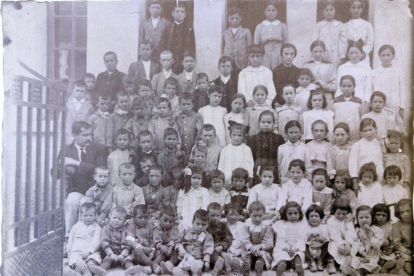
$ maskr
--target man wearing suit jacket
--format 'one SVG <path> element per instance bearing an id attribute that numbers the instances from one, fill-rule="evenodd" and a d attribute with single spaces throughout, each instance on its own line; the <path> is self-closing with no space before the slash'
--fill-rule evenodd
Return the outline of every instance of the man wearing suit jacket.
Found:
<path id="1" fill-rule="evenodd" d="M 75 140 L 70 144 L 64 146 L 64 160 L 68 190 L 68 196 L 65 203 L 65 223 L 67 235 L 68 235 L 73 225 L 77 222 L 79 214 L 78 213 L 80 201 L 88 189 L 94 185 L 95 183 L 93 176 L 95 168 L 99 166 L 107 166 L 107 150 L 105 146 L 98 144 L 92 143 L 92 130 L 91 125 L 83 121 L 79 121 L 72 124 L 72 132 Z M 61 179 L 62 173 L 60 170 L 60 163 L 58 168 L 52 168 L 51 172 L 52 178 Z M 62 151 L 58 155 L 58 161 L 62 160 Z"/>
<path id="2" fill-rule="evenodd" d="M 139 45 L 139 53 L 140 57 L 138 61 L 133 63 L 129 66 L 128 75 L 136 78 L 139 82 L 145 79 L 151 81 L 152 77 L 160 71 L 159 65 L 151 60 L 152 53 L 153 49 L 150 40 L 142 40 Z"/>

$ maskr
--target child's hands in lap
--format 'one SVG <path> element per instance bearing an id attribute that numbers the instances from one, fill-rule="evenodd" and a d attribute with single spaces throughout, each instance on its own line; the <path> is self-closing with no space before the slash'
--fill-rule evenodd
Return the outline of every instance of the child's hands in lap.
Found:
<path id="1" fill-rule="evenodd" d="M 206 271 L 209 270 L 210 266 L 210 263 L 206 261 L 204 263 L 204 268 Z"/>
<path id="2" fill-rule="evenodd" d="M 219 255 L 223 250 L 224 248 L 222 246 L 219 246 L 215 247 L 214 251 L 218 253 Z"/>
<path id="3" fill-rule="evenodd" d="M 184 258 L 187 253 L 187 252 L 182 246 L 179 250 L 179 256 L 180 258 Z"/>
<path id="4" fill-rule="evenodd" d="M 122 254 L 120 255 L 118 255 L 117 259 L 116 259 L 119 264 L 122 264 L 125 258 Z"/>

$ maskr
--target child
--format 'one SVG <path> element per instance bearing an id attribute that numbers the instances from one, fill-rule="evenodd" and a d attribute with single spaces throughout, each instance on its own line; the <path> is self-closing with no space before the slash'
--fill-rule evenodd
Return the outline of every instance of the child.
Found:
<path id="1" fill-rule="evenodd" d="M 210 201 L 211 203 L 215 202 L 219 204 L 222 208 L 227 204 L 231 202 L 231 196 L 228 190 L 224 189 L 225 177 L 223 172 L 219 170 L 212 170 L 207 176 L 206 182 L 209 187 L 209 193 Z"/>
<path id="2" fill-rule="evenodd" d="M 254 264 L 256 275 L 261 276 L 264 269 L 268 269 L 271 268 L 271 263 L 272 259 L 270 251 L 273 247 L 273 235 L 271 226 L 263 221 L 264 215 L 265 217 L 266 207 L 259 201 L 254 201 L 249 206 L 249 210 L 250 218 L 245 221 L 240 237 L 241 242 L 245 247 L 245 251 L 243 255 L 251 268 Z"/>
<path id="3" fill-rule="evenodd" d="M 140 163 L 143 158 L 147 157 L 151 158 L 153 164 L 157 163 L 157 155 L 155 151 L 153 150 L 154 146 L 152 133 L 151 132 L 147 130 L 142 130 L 144 131 L 139 132 L 137 137 L 139 148 L 138 146 L 137 153 L 137 157 Z"/>
<path id="4" fill-rule="evenodd" d="M 170 51 L 162 51 L 159 57 L 159 60 L 162 68 L 159 73 L 155 74 L 151 79 L 152 87 L 153 90 L 157 95 L 159 97 L 164 93 L 166 93 L 167 87 L 166 80 L 170 78 L 177 79 L 178 76 L 172 72 L 172 66 L 174 62 L 174 58 L 173 55 Z M 178 86 L 178 82 L 175 88 L 176 88 L 175 92 L 177 92 Z"/>
<path id="5" fill-rule="evenodd" d="M 219 86 L 212 86 L 209 90 L 209 105 L 203 107 L 199 109 L 198 113 L 202 116 L 204 124 L 210 124 L 214 126 L 216 131 L 216 136 L 218 139 L 219 144 L 222 148 L 226 146 L 225 131 L 223 118 L 227 113 L 227 109 L 219 105 L 223 96 L 224 91 L 223 87 Z"/>
<path id="6" fill-rule="evenodd" d="M 112 187 L 109 183 L 110 172 L 108 168 L 103 166 L 99 166 L 95 168 L 93 177 L 96 182 L 96 184 L 90 188 L 88 190 L 85 195 L 81 200 L 80 205 L 84 203 L 89 202 L 94 204 L 96 208 L 97 217 L 97 221 L 99 225 L 103 226 L 111 210 L 112 206 Z"/>
<path id="7" fill-rule="evenodd" d="M 378 181 L 378 177 L 374 162 L 370 162 L 363 165 L 360 170 L 358 178 L 360 182 L 358 190 L 358 203 L 360 206 L 363 205 L 373 206 L 379 203 L 384 203 L 384 199 L 382 191 L 382 186 Z"/>
<path id="8" fill-rule="evenodd" d="M 360 274 L 364 275 L 372 273 L 377 273 L 381 270 L 378 264 L 381 254 L 380 248 L 383 243 L 383 233 L 380 227 L 372 225 L 373 221 L 372 210 L 369 206 L 363 205 L 357 208 L 356 213 L 357 222 L 356 227 L 358 254 L 352 258 L 352 268 L 357 269 Z"/>
<path id="9" fill-rule="evenodd" d="M 208 75 L 204 73 L 198 73 L 196 79 L 196 87 L 193 93 L 194 105 L 194 111 L 198 113 L 199 109 L 209 104 L 209 92 L 208 94 L 209 86 L 209 82 Z"/>
<path id="10" fill-rule="evenodd" d="M 412 250 L 413 246 L 412 237 L 412 216 L 413 218 L 412 209 L 412 204 L 411 200 L 407 199 L 402 199 L 398 201 L 395 207 L 395 216 L 399 219 L 394 225 L 393 223 L 392 235 L 395 246 L 394 252 L 395 252 L 397 258 L 403 259 L 405 261 L 404 268 L 405 272 L 409 275 L 413 274 L 412 273 Z"/>
<path id="11" fill-rule="evenodd" d="M 248 107 L 252 107 L 253 105 L 252 92 L 257 85 L 262 85 L 266 87 L 268 91 L 267 97 L 265 102 L 268 107 L 272 106 L 272 102 L 276 95 L 276 90 L 274 84 L 272 80 L 273 75 L 271 70 L 266 67 L 261 65 L 264 52 L 263 47 L 259 45 L 252 45 L 248 47 L 249 62 L 250 66 L 242 70 L 239 75 L 238 84 L 238 92 L 244 95 L 246 99 Z"/>
<path id="12" fill-rule="evenodd" d="M 232 185 L 229 190 L 231 197 L 231 203 L 238 205 L 240 210 L 239 212 L 241 221 L 244 221 L 247 214 L 247 206 L 249 198 L 249 191 L 247 187 L 249 180 L 249 175 L 246 169 L 240 168 L 236 168 L 232 173 L 231 182 L 232 180 Z"/>
<path id="13" fill-rule="evenodd" d="M 291 179 L 282 185 L 282 188 L 279 196 L 277 202 L 276 210 L 280 210 L 287 202 L 294 201 L 300 205 L 302 209 L 302 212 L 306 212 L 307 208 L 312 204 L 312 184 L 304 177 L 305 171 L 305 164 L 302 160 L 296 159 L 289 164 L 289 171 Z"/>
<path id="14" fill-rule="evenodd" d="M 201 140 L 200 145 L 204 145 L 207 149 L 207 157 L 205 171 L 211 171 L 217 169 L 218 165 L 221 148 L 221 147 L 213 142 L 216 140 L 216 132 L 214 126 L 210 124 L 206 124 L 202 126 L 201 131 Z"/>
<path id="15" fill-rule="evenodd" d="M 370 22 L 361 19 L 361 14 L 363 9 L 365 5 L 365 0 L 349 0 L 350 5 L 349 12 L 350 10 L 351 19 L 345 24 L 346 36 L 347 41 L 361 41 L 363 44 L 363 52 L 364 54 L 361 60 L 369 67 L 370 65 L 370 60 L 369 55 L 373 48 L 374 40 L 374 31 L 372 26 Z"/>
<path id="16" fill-rule="evenodd" d="M 143 80 L 151 80 L 153 76 L 159 72 L 160 70 L 159 64 L 155 63 L 151 61 L 153 50 L 153 46 L 149 40 L 140 40 L 139 47 L 139 61 L 135 62 L 130 65 L 128 71 L 128 75 L 137 79 L 139 83 Z"/>
<path id="17" fill-rule="evenodd" d="M 247 127 L 241 124 L 235 123 L 230 123 L 230 135 L 232 143 L 223 148 L 220 154 L 220 159 L 218 165 L 218 169 L 224 173 L 226 179 L 225 184 L 227 190 L 230 186 L 231 182 L 230 182 L 232 173 L 235 168 L 241 167 L 245 169 L 249 172 L 250 182 L 252 182 L 253 174 L 253 169 L 254 165 L 253 156 L 250 147 L 249 147 L 243 143 L 243 139 L 247 131 Z"/>
<path id="18" fill-rule="evenodd" d="M 324 19 L 316 24 L 316 29 L 313 38 L 322 42 L 327 46 L 324 50 L 324 59 L 332 64 L 332 65 L 335 70 L 339 66 L 341 59 L 344 59 L 346 55 L 347 39 L 346 34 L 346 30 L 344 24 L 334 18 L 335 16 L 336 6 L 334 1 L 326 0 L 328 1 L 323 1 L 317 6 L 322 9 L 323 13 Z"/>
<path id="19" fill-rule="evenodd" d="M 334 124 L 336 125 L 340 123 L 346 123 L 349 129 L 348 134 L 350 142 L 354 143 L 360 139 L 359 130 L 359 124 L 361 119 L 362 111 L 362 100 L 354 96 L 355 83 L 355 79 L 350 75 L 343 75 L 340 80 L 340 86 L 342 95 L 334 98 L 333 102 L 334 120 Z"/>
<path id="20" fill-rule="evenodd" d="M 402 185 L 399 185 L 402 175 L 401 169 L 398 166 L 392 165 L 387 167 L 384 171 L 384 179 L 387 185 L 382 186 L 382 192 L 385 204 L 389 205 L 392 212 L 392 216 L 388 219 L 393 222 L 397 221 L 394 216 L 394 205 L 400 200 L 404 198 L 410 199 L 408 192 Z"/>
<path id="21" fill-rule="evenodd" d="M 348 216 L 352 211 L 351 207 L 346 199 L 339 198 L 335 200 L 332 206 L 331 213 L 332 216 L 328 219 L 327 224 L 329 236 L 329 243 L 328 252 L 334 259 L 335 263 L 339 264 L 341 272 L 347 275 L 358 275 L 351 265 L 352 258 L 356 255 L 357 249 L 356 238 L 357 238 L 353 222 L 348 220 Z M 330 271 L 334 274 L 336 273 L 335 264 L 331 261 L 328 265 Z"/>
<path id="22" fill-rule="evenodd" d="M 327 124 L 327 130 L 330 131 L 326 133 L 328 141 L 332 139 L 333 121 L 334 113 L 330 110 L 325 110 L 327 103 L 326 98 L 322 90 L 313 90 L 310 94 L 307 105 L 310 111 L 305 111 L 303 114 L 304 134 L 302 138 L 305 142 L 309 142 L 314 139 L 312 132 L 312 126 L 315 121 L 321 120 Z"/>
<path id="23" fill-rule="evenodd" d="M 145 114 L 148 107 L 146 102 L 138 98 L 135 98 L 132 104 L 133 108 L 133 112 L 134 116 L 130 118 L 127 122 L 125 126 L 125 128 L 129 130 L 133 133 L 134 137 L 139 137 L 139 133 L 143 131 L 147 131 L 148 129 L 149 120 L 148 120 L 146 115 Z M 135 146 L 140 143 L 137 141 L 135 141 Z"/>
<path id="24" fill-rule="evenodd" d="M 145 119 L 149 119 L 154 115 L 156 106 L 157 98 L 156 94 L 153 93 L 152 89 L 152 85 L 150 81 L 146 79 L 144 79 L 140 81 L 138 88 L 138 95 L 137 99 L 138 99 L 143 102 L 145 102 L 148 107 L 145 111 Z"/>
<path id="25" fill-rule="evenodd" d="M 224 260 L 229 258 L 227 252 L 233 241 L 233 237 L 231 232 L 226 223 L 220 221 L 223 210 L 221 205 L 217 202 L 213 202 L 209 204 L 207 209 L 209 218 L 209 223 L 207 228 L 207 232 L 211 234 L 213 238 L 214 244 L 214 251 L 210 258 L 210 264 L 215 266 L 212 272 L 213 276 L 219 275 L 224 267 Z"/>
<path id="26" fill-rule="evenodd" d="M 360 60 L 364 52 L 362 48 L 363 46 L 362 42 L 357 41 L 349 43 L 347 50 L 349 61 L 339 67 L 337 73 L 337 79 L 341 79 L 344 75 L 350 75 L 354 78 L 356 83 L 354 96 L 361 99 L 363 101 L 362 108 L 362 114 L 367 113 L 368 109 L 368 104 L 370 97 L 372 93 L 371 76 L 371 70 L 368 64 Z M 339 84 L 335 96 L 338 96 L 342 94 L 341 90 L 340 83 Z"/>
<path id="27" fill-rule="evenodd" d="M 165 207 L 172 208 L 176 218 L 177 216 L 177 203 L 179 191 L 183 188 L 184 176 L 184 170 L 178 166 L 173 166 L 170 173 L 172 181 L 172 184 L 167 186 L 163 188 L 162 193 L 162 198 L 161 203 L 163 207 Z"/>
<path id="28" fill-rule="evenodd" d="M 311 91 L 316 89 L 316 87 L 314 83 L 313 83 L 315 79 L 310 69 L 304 68 L 301 68 L 297 77 L 297 81 L 299 85 L 296 89 L 296 95 L 294 99 L 294 104 L 302 109 L 302 111 L 306 111 L 310 110 L 307 104 Z"/>
<path id="29" fill-rule="evenodd" d="M 207 162 L 207 148 L 203 145 L 195 145 L 191 152 L 190 159 L 188 165 L 188 167 L 195 165 L 206 168 L 205 167 Z M 207 170 L 206 173 L 207 175 L 210 171 L 207 174 Z"/>
<path id="30" fill-rule="evenodd" d="M 135 175 L 135 168 L 132 164 L 124 163 L 119 166 L 119 175 L 122 183 L 118 185 L 113 188 L 113 206 L 116 207 L 120 206 L 125 208 L 129 216 L 131 217 L 134 206 L 141 204 L 145 204 L 145 200 L 144 195 L 142 189 L 133 183 Z"/>
<path id="31" fill-rule="evenodd" d="M 149 173 L 149 171 L 150 167 L 157 163 L 149 156 L 145 156 L 140 159 L 139 160 L 139 165 L 137 170 L 139 174 L 139 177 L 135 177 L 136 185 L 142 188 L 150 184 Z"/>
<path id="32" fill-rule="evenodd" d="M 108 225 L 104 227 L 102 231 L 101 242 L 101 248 L 105 253 L 106 257 L 104 259 L 102 263 L 102 269 L 107 270 L 112 267 L 119 266 L 128 268 L 127 265 L 132 266 L 125 261 L 128 257 L 130 253 L 130 249 L 126 241 L 127 231 L 124 225 L 127 217 L 127 212 L 124 208 L 119 206 L 112 209 L 109 217 L 109 221 Z"/>
<path id="33" fill-rule="evenodd" d="M 128 94 L 124 91 L 120 91 L 117 95 L 117 106 L 112 114 L 109 115 L 108 131 L 107 144 L 112 147 L 114 145 L 116 137 L 115 134 L 119 129 L 127 127 L 127 123 L 132 117 L 129 107 L 130 107 L 130 99 Z"/>
<path id="34" fill-rule="evenodd" d="M 312 134 L 314 139 L 305 145 L 309 148 L 311 162 L 314 169 L 318 168 L 322 168 L 326 170 L 328 161 L 328 153 L 330 145 L 331 144 L 324 140 L 329 131 L 327 125 L 324 121 L 320 120 L 316 120 L 316 121 L 312 123 Z"/>
<path id="35" fill-rule="evenodd" d="M 297 82 L 298 76 L 300 69 L 294 65 L 293 66 L 293 61 L 297 54 L 296 47 L 292 44 L 288 43 L 284 43 L 281 48 L 280 52 L 282 63 L 277 66 L 273 71 L 272 69 L 273 77 L 273 82 L 275 86 L 276 91 L 283 91 L 283 87 L 287 84 L 292 84 L 295 88 L 299 86 Z M 281 106 L 285 103 L 282 97 L 282 93 L 278 93 L 272 102 L 272 107 L 276 108 Z"/>
<path id="36" fill-rule="evenodd" d="M 262 85 L 257 85 L 254 89 L 252 94 L 253 96 L 253 106 L 251 106 L 247 107 L 247 113 L 249 114 L 248 123 L 248 124 L 250 128 L 249 132 L 249 136 L 251 136 L 255 135 L 259 133 L 259 118 L 262 112 L 267 110 L 271 111 L 275 116 L 276 113 L 274 109 L 273 109 L 269 106 L 265 104 L 265 102 L 268 96 L 268 91 L 266 87 Z"/>
<path id="37" fill-rule="evenodd" d="M 284 144 L 279 147 L 278 153 L 277 157 L 281 184 L 286 183 L 290 178 L 289 170 L 288 168 L 291 161 L 295 159 L 299 159 L 305 162 L 306 166 L 306 170 L 305 177 L 311 180 L 312 164 L 309 149 L 306 145 L 299 140 L 301 136 L 301 126 L 299 122 L 292 120 L 287 123 L 285 127 L 285 131 L 288 137 L 288 141 Z"/>
<path id="38" fill-rule="evenodd" d="M 235 65 L 241 70 L 242 70 L 248 66 L 248 54 L 247 49 L 252 43 L 252 36 L 250 30 L 241 26 L 242 17 L 240 9 L 236 7 L 231 7 L 227 13 L 227 20 L 230 26 L 228 29 L 223 32 L 223 52 L 224 56 L 227 56 L 234 60 Z M 220 67 L 220 60 L 219 65 Z"/>
<path id="39" fill-rule="evenodd" d="M 86 85 L 84 81 L 80 80 L 74 82 L 72 94 L 67 101 L 66 104 L 67 115 L 66 116 L 66 127 L 65 131 L 66 141 L 67 144 L 71 144 L 73 142 L 74 138 L 71 131 L 73 123 L 79 121 L 87 121 L 88 117 L 94 113 L 94 110 L 91 104 L 88 103 L 85 98 L 86 89 Z M 62 118 L 61 116 L 60 121 L 61 123 Z"/>
<path id="40" fill-rule="evenodd" d="M 311 43 L 310 49 L 312 54 L 313 60 L 304 63 L 303 67 L 311 70 L 312 74 L 315 79 L 313 83 L 316 85 L 316 88 L 323 89 L 328 102 L 328 106 L 331 107 L 331 102 L 333 98 L 333 93 L 336 91 L 337 85 L 336 73 L 337 65 L 330 62 L 325 61 L 324 56 L 333 50 L 327 51 L 325 43 L 320 40 L 317 40 Z M 321 28 L 316 32 L 321 31 Z M 339 21 L 338 23 L 342 25 Z M 318 22 L 317 27 L 319 23 Z M 331 47 L 333 46 L 329 45 Z"/>
<path id="41" fill-rule="evenodd" d="M 181 60 L 184 71 L 178 75 L 177 80 L 178 78 L 178 91 L 180 94 L 186 92 L 193 94 L 194 91 L 196 87 L 196 83 L 197 73 L 194 71 L 195 67 L 196 59 L 194 53 L 187 51 L 183 53 L 183 56 Z"/>
<path id="42" fill-rule="evenodd" d="M 302 108 L 295 105 L 295 99 L 296 91 L 293 85 L 289 84 L 285 84 L 282 91 L 283 96 L 282 96 L 285 103 L 280 107 L 276 107 L 276 123 L 278 131 L 278 134 L 282 136 L 285 141 L 289 140 L 285 131 L 285 127 L 288 122 L 293 120 L 298 121 L 301 123 L 302 119 Z"/>
<path id="43" fill-rule="evenodd" d="M 186 6 L 181 2 L 177 2 L 173 9 L 172 14 L 174 20 L 173 24 L 169 27 L 165 28 L 160 40 L 159 47 L 160 50 L 169 50 L 173 55 L 177 61 L 182 60 L 184 57 L 183 52 L 188 51 L 195 53 L 196 48 L 195 45 L 195 40 L 194 29 L 191 23 L 186 20 L 187 15 Z M 178 75 L 183 71 L 183 66 L 179 62 L 175 62 L 173 66 L 173 72 Z"/>
<path id="44" fill-rule="evenodd" d="M 229 130 L 229 121 L 233 121 L 242 124 L 246 124 L 247 126 L 249 119 L 249 114 L 247 110 L 245 109 L 246 103 L 245 97 L 241 94 L 237 93 L 232 95 L 230 99 L 231 105 L 231 112 L 225 115 L 223 119 L 225 127 L 226 135 L 226 143 L 230 145 L 231 141 Z"/>
<path id="45" fill-rule="evenodd" d="M 121 72 L 116 69 L 118 62 L 116 53 L 109 51 L 104 54 L 103 59 L 107 70 L 98 74 L 95 87 L 98 94 L 111 95 L 111 101 L 115 101 L 118 92 L 123 90 L 123 85 L 122 80 L 126 74 Z"/>
<path id="46" fill-rule="evenodd" d="M 136 158 L 136 156 L 133 150 L 133 135 L 129 130 L 122 128 L 117 131 L 115 135 L 115 140 L 116 150 L 109 154 L 107 161 L 108 167 L 110 171 L 110 179 L 109 181 L 112 187 L 117 186 L 122 183 L 120 177 L 117 173 L 121 164 L 128 163 L 130 164 L 134 162 L 131 161 Z"/>
<path id="47" fill-rule="evenodd" d="M 233 73 L 233 66 L 232 59 L 228 56 L 221 56 L 218 63 L 219 64 L 218 68 L 220 73 L 220 75 L 217 79 L 213 80 L 211 84 L 218 85 L 223 87 L 225 92 L 220 105 L 227 108 L 227 111 L 230 112 L 232 108 L 231 106 L 233 95 L 237 94 L 238 84 L 238 79 L 237 81 L 238 76 L 237 72 Z M 236 55 L 243 55 L 243 52 L 237 52 Z M 246 59 L 247 61 L 247 46 L 245 50 Z M 240 39 L 239 35 L 234 39 Z M 251 32 L 247 29 L 240 28 L 246 30 L 250 33 Z M 247 62 L 245 67 L 239 69 L 243 69 L 247 66 Z M 235 61 L 237 65 L 237 61 L 235 60 Z M 234 58 L 237 59 L 237 57 Z"/>
<path id="48" fill-rule="evenodd" d="M 266 4 L 265 15 L 267 19 L 257 25 L 254 35 L 254 44 L 260 44 L 264 46 L 263 66 L 265 66 L 272 70 L 278 65 L 280 64 L 279 57 L 279 52 L 283 43 L 283 42 L 287 40 L 287 28 L 285 23 L 283 23 L 276 19 L 278 12 L 278 2 L 273 0 L 269 0 Z"/>
<path id="49" fill-rule="evenodd" d="M 276 245 L 273 250 L 273 255 L 272 268 L 277 270 L 276 271 L 277 276 L 282 276 L 287 266 L 287 261 L 293 261 L 294 268 L 298 275 L 299 276 L 304 276 L 304 265 L 306 269 L 305 256 L 306 245 L 305 242 L 307 226 L 303 219 L 303 213 L 299 204 L 293 201 L 289 201 L 280 211 L 281 216 L 281 220 L 277 221 L 272 227 L 273 230 L 277 237 L 276 240 Z"/>
<path id="50" fill-rule="evenodd" d="M 97 95 L 95 87 L 96 81 L 95 75 L 91 73 L 85 73 L 83 76 L 82 80 L 86 83 L 86 88 L 85 99 L 93 106 L 95 106 L 95 103 L 97 99 Z"/>
<path id="51" fill-rule="evenodd" d="M 204 172 L 203 169 L 197 166 L 190 167 L 191 173 L 190 177 L 191 179 L 190 183 L 186 183 L 184 189 L 179 191 L 177 201 L 177 219 L 181 221 L 180 225 L 180 230 L 185 229 L 191 227 L 191 221 L 194 214 L 196 210 L 200 209 L 207 210 L 207 207 L 210 202 L 209 193 L 208 189 L 201 187 Z"/>
<path id="52" fill-rule="evenodd" d="M 157 56 L 160 51 L 159 46 L 160 41 L 165 29 L 170 28 L 172 23 L 168 20 L 160 16 L 163 10 L 161 3 L 161 1 L 157 0 L 150 0 L 148 10 L 150 14 L 150 18 L 147 19 L 140 23 L 139 34 L 139 41 L 148 40 L 152 44 L 153 48 L 154 56 Z"/>
<path id="53" fill-rule="evenodd" d="M 313 202 L 323 209 L 324 215 L 321 222 L 322 224 L 326 224 L 326 222 L 330 215 L 332 203 L 332 189 L 327 187 L 328 181 L 328 175 L 325 169 L 321 168 L 318 168 L 313 171 L 312 176 L 313 192 L 312 199 Z"/>
<path id="54" fill-rule="evenodd" d="M 179 165 L 184 168 L 188 162 L 186 154 L 180 149 L 180 145 L 178 143 L 179 140 L 178 133 L 174 128 L 165 128 L 164 135 L 164 143 L 165 147 L 159 154 L 157 158 L 157 164 L 161 166 L 166 171 L 170 171 L 174 165 Z"/>
<path id="55" fill-rule="evenodd" d="M 182 260 L 178 266 L 173 269 L 172 274 L 176 276 L 189 275 L 187 271 L 191 271 L 193 276 L 201 276 L 201 269 L 209 270 L 210 266 L 211 256 L 214 252 L 214 241 L 212 236 L 206 230 L 208 226 L 208 214 L 206 210 L 199 209 L 194 213 L 192 221 L 192 227 L 184 230 L 179 234 L 175 247 L 178 251 L 179 257 Z"/>
<path id="56" fill-rule="evenodd" d="M 180 134 L 182 145 L 185 148 L 192 149 L 195 143 L 197 137 L 200 133 L 203 126 L 203 117 L 198 113 L 194 112 L 193 107 L 193 102 L 192 95 L 186 91 L 179 96 L 179 100 L 181 112 L 176 119 L 176 123 L 178 126 L 178 130 Z"/>
<path id="57" fill-rule="evenodd" d="M 138 84 L 138 80 L 137 78 L 126 75 L 123 79 L 123 86 L 125 93 L 126 91 L 130 98 L 131 109 L 132 107 L 132 103 L 134 99 L 138 96 L 137 86 Z"/>
<path id="58" fill-rule="evenodd" d="M 153 225 L 148 220 L 149 217 L 147 207 L 148 206 L 139 204 L 134 207 L 133 212 L 133 217 L 127 221 L 125 225 L 127 232 L 126 242 L 131 249 L 131 257 L 124 261 L 129 265 L 124 275 L 133 275 L 143 270 L 147 271 L 149 276 L 152 272 L 158 275 L 162 273 L 162 268 L 156 263 L 151 260 L 155 254 L 155 248 L 153 242 Z M 132 266 L 133 263 L 137 263 L 139 266 Z"/>
<path id="59" fill-rule="evenodd" d="M 112 146 L 107 143 L 108 132 L 109 118 L 109 114 L 108 110 L 110 103 L 110 96 L 99 95 L 97 101 L 97 111 L 88 117 L 87 122 L 92 126 L 93 136 L 93 143 L 99 143 L 108 147 Z"/>
<path id="60" fill-rule="evenodd" d="M 376 138 L 376 133 L 377 127 L 375 121 L 369 118 L 361 119 L 359 131 L 362 137 L 359 141 L 353 144 L 350 151 L 348 167 L 350 176 L 353 178 L 353 189 L 356 194 L 358 194 L 358 181 L 357 179 L 358 173 L 363 164 L 371 162 L 375 164 L 376 168 L 376 172 L 378 176 L 383 176 L 383 165 L 381 161 L 383 160 L 383 155 L 381 146 L 380 142 Z"/>
<path id="61" fill-rule="evenodd" d="M 308 230 L 305 241 L 306 245 L 306 250 L 305 255 L 307 260 L 311 259 L 309 263 L 309 268 L 311 272 L 324 271 L 323 261 L 327 259 L 327 254 L 329 237 L 328 230 L 326 224 L 326 218 L 323 210 L 320 206 L 316 204 L 310 205 L 305 214 L 308 222 Z M 330 265 L 327 272 L 330 273 L 332 272 L 332 268 Z M 330 209 L 328 214 L 330 216 Z M 329 261 L 332 263 L 332 260 Z"/>
<path id="62" fill-rule="evenodd" d="M 346 170 L 338 170 L 335 175 L 333 180 L 334 184 L 333 183 L 332 202 L 340 198 L 348 201 L 350 206 L 353 213 L 355 212 L 357 207 L 358 207 L 358 200 L 356 196 L 354 191 L 352 189 L 352 182 L 348 173 Z"/>
<path id="63" fill-rule="evenodd" d="M 63 275 L 73 275 L 70 273 L 80 273 L 83 275 L 92 275 L 93 272 L 96 275 L 105 275 L 100 273 L 105 272 L 98 266 L 103 262 L 99 253 L 100 239 L 102 228 L 95 222 L 96 214 L 96 206 L 92 203 L 83 203 L 80 208 L 80 221 L 73 226 L 70 232 L 67 247 L 68 255 L 69 259 L 68 264 L 71 271 L 65 271 Z"/>
<path id="64" fill-rule="evenodd" d="M 263 218 L 264 221 L 268 221 L 269 224 L 273 223 L 280 218 L 276 208 L 277 206 L 278 198 L 280 197 L 281 191 L 280 185 L 274 183 L 274 176 L 275 168 L 272 166 L 261 166 L 259 171 L 261 183 L 257 185 L 250 189 L 247 207 L 255 201 L 259 201 L 263 203 L 266 209 L 265 214 Z"/>
<path id="65" fill-rule="evenodd" d="M 334 132 L 334 141 L 335 143 L 328 148 L 327 157 L 327 169 L 330 179 L 333 179 L 337 171 L 342 170 L 348 172 L 349 157 L 351 149 L 351 145 L 348 141 L 349 134 L 350 130 L 348 124 L 342 122 L 335 125 Z"/>
<path id="66" fill-rule="evenodd" d="M 175 117 L 179 115 L 181 111 L 180 107 L 179 98 L 177 95 L 178 86 L 178 82 L 176 78 L 174 77 L 169 77 L 169 78 L 165 80 L 164 87 L 164 94 L 161 95 L 160 98 L 165 98 L 169 100 L 171 104 L 171 115 Z"/>
<path id="67" fill-rule="evenodd" d="M 144 186 L 142 189 L 144 196 L 145 200 L 145 204 L 147 207 L 147 212 L 151 220 L 152 221 L 160 219 L 160 209 L 162 205 L 161 202 L 162 202 L 163 188 L 161 185 L 161 183 L 164 177 L 164 172 L 162 168 L 158 165 L 152 165 L 149 169 L 149 185 Z"/>

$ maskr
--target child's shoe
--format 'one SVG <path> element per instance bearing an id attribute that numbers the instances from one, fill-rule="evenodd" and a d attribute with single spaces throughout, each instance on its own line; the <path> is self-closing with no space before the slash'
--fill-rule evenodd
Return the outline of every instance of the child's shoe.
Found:
<path id="1" fill-rule="evenodd" d="M 323 265 L 322 258 L 319 258 L 317 262 L 317 270 L 319 271 L 323 271 L 324 269 Z"/>
<path id="2" fill-rule="evenodd" d="M 295 271 L 297 272 L 298 276 L 304 276 L 304 270 L 302 264 L 299 264 L 295 265 Z"/>
<path id="3" fill-rule="evenodd" d="M 153 271 L 152 270 L 150 266 L 142 266 L 142 272 L 148 275 L 151 275 Z"/>
<path id="4" fill-rule="evenodd" d="M 152 267 L 153 272 L 157 275 L 159 275 L 163 274 L 163 269 L 158 264 L 154 263 L 153 268 Z"/>
<path id="5" fill-rule="evenodd" d="M 317 266 L 315 262 L 313 261 L 312 261 L 309 266 L 309 270 L 312 272 L 317 272 L 318 268 L 317 270 Z"/>
<path id="6" fill-rule="evenodd" d="M 216 276 L 219 275 L 219 274 L 222 270 L 224 266 L 224 259 L 220 257 L 216 262 L 213 270 L 211 274 L 212 276 Z"/>
<path id="7" fill-rule="evenodd" d="M 163 273 L 172 274 L 173 274 L 174 265 L 169 261 L 166 262 L 162 261 L 161 260 L 160 265 L 163 270 Z"/>
<path id="8" fill-rule="evenodd" d="M 261 276 L 263 272 L 263 266 L 264 264 L 262 260 L 257 260 L 255 266 L 256 275 L 259 276 Z"/>
<path id="9" fill-rule="evenodd" d="M 139 265 L 135 266 L 133 266 L 129 268 L 125 271 L 125 275 L 133 275 L 141 273 L 143 271 L 143 267 Z"/>
<path id="10" fill-rule="evenodd" d="M 335 269 L 335 264 L 333 259 L 331 259 L 328 261 L 327 268 L 327 272 L 330 274 L 336 274 L 337 272 L 336 267 Z"/>
<path id="11" fill-rule="evenodd" d="M 107 271 L 100 267 L 101 266 L 94 265 L 90 265 L 89 267 L 89 271 L 95 276 L 103 276 L 107 275 Z"/>

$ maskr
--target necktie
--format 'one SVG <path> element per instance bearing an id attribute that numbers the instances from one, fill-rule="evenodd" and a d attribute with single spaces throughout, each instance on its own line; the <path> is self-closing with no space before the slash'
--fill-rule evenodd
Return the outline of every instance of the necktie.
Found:
<path id="1" fill-rule="evenodd" d="M 79 161 L 84 162 L 86 161 L 86 155 L 85 148 L 83 147 L 79 149 L 81 149 L 81 160 Z"/>

